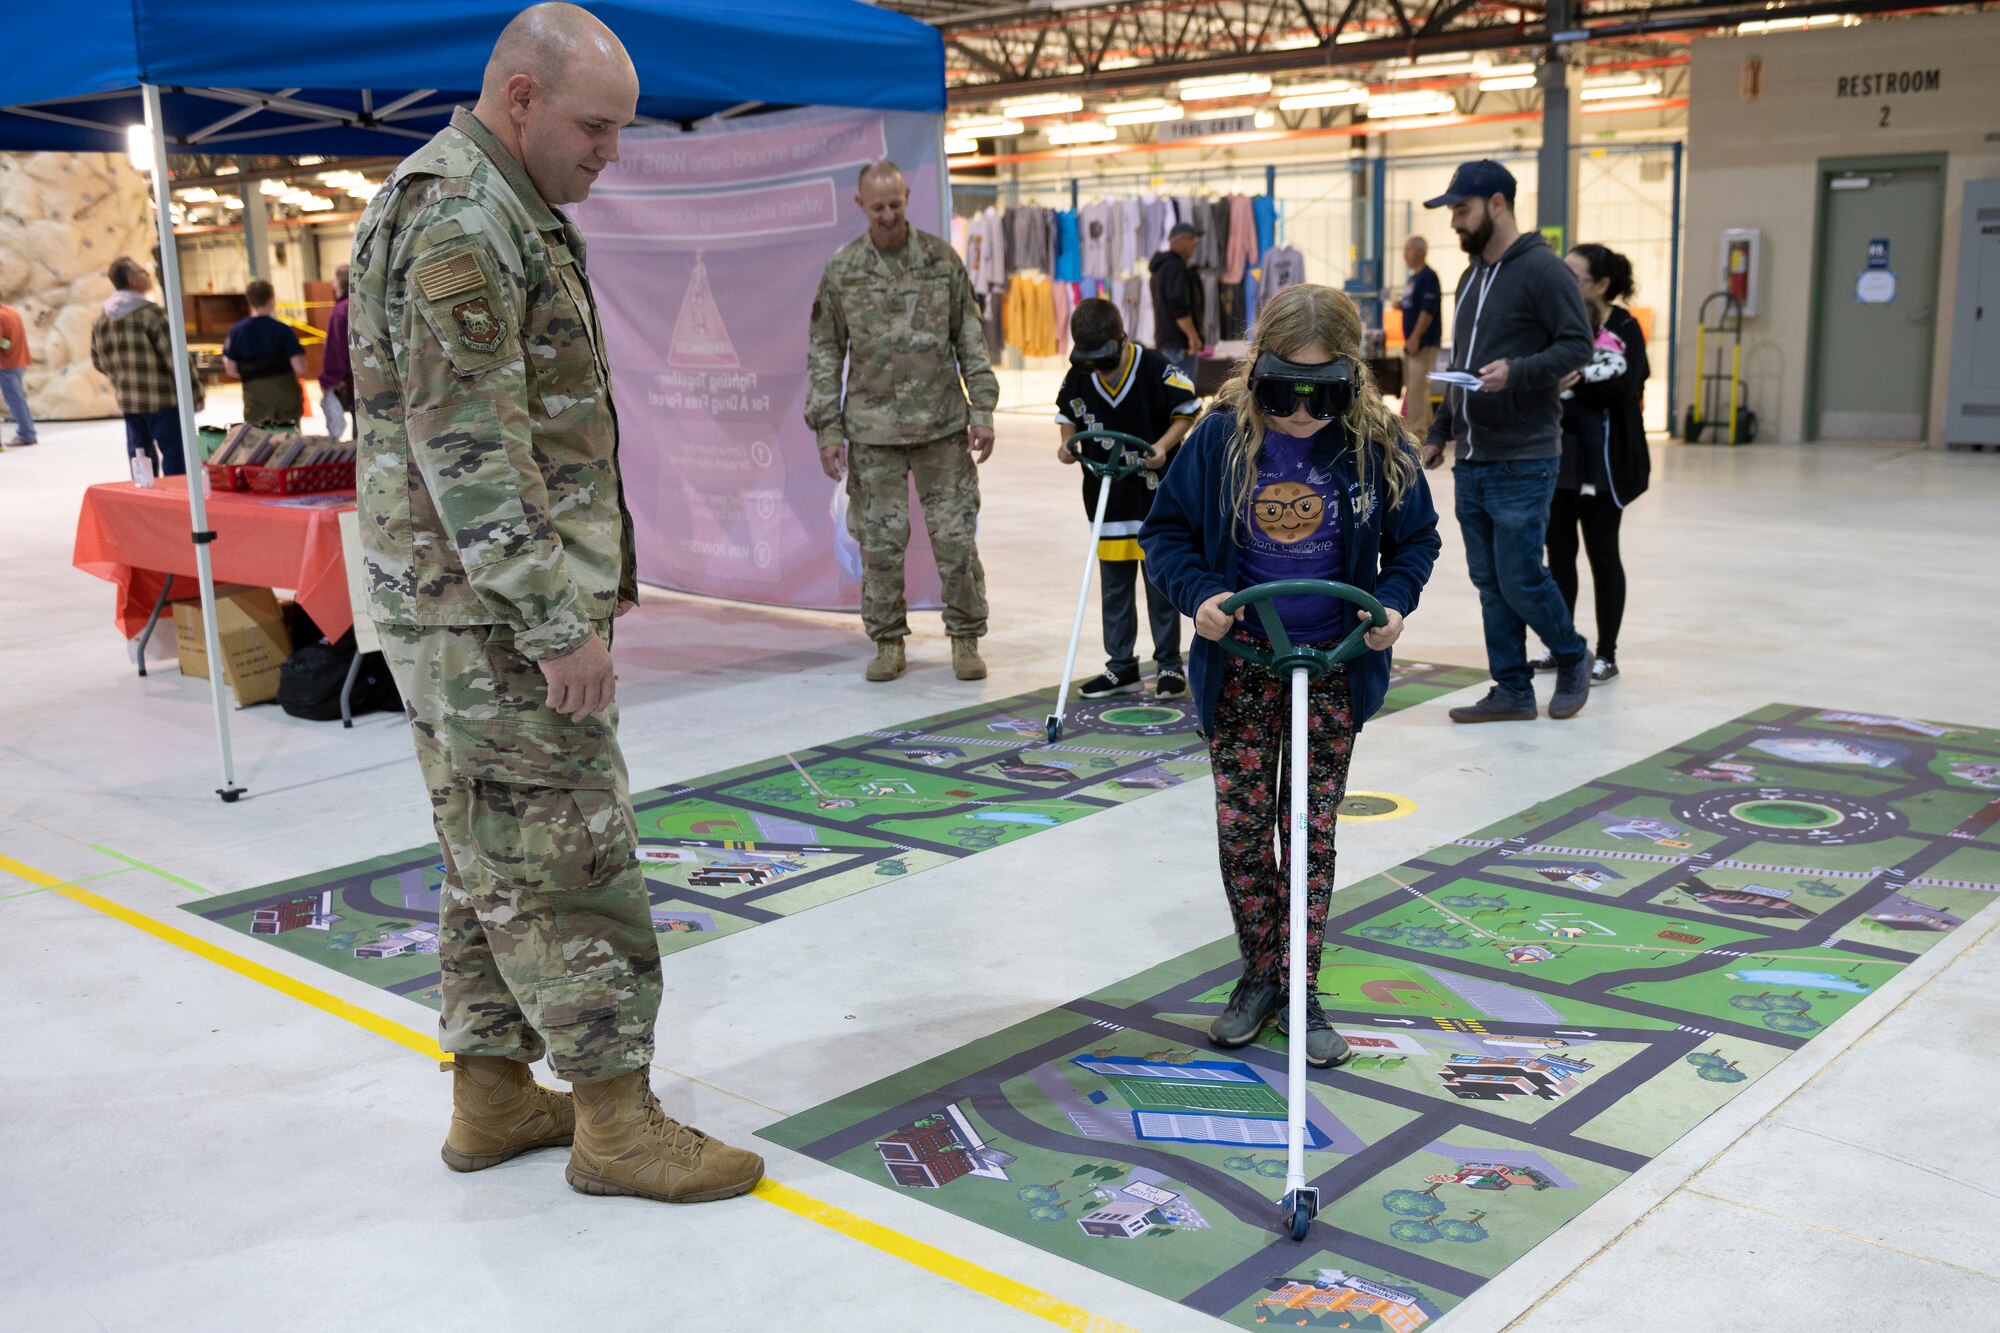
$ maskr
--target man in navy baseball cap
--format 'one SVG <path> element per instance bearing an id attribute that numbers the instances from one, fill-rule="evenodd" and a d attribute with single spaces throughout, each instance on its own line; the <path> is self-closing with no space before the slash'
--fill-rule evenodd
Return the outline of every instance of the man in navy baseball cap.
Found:
<path id="1" fill-rule="evenodd" d="M 1539 713 L 1525 638 L 1531 628 L 1548 648 L 1559 670 L 1548 714 L 1558 720 L 1575 716 L 1589 696 L 1591 656 L 1543 559 L 1549 508 L 1560 464 L 1563 381 L 1590 361 L 1594 331 L 1574 276 L 1538 231 L 1522 232 L 1514 208 L 1516 179 L 1496 161 L 1482 160 L 1460 164 L 1444 194 L 1425 202 L 1428 208 L 1450 207 L 1452 227 L 1471 262 L 1459 282 L 1450 347 L 1455 370 L 1478 376 L 1478 387 L 1449 386 L 1420 451 L 1425 468 L 1441 466 L 1448 447 L 1455 456 L 1455 509 L 1465 541 L 1467 569 L 1480 595 L 1489 668 L 1495 683 L 1485 700 L 1450 710 L 1455 723 L 1533 720 Z"/>
<path id="2" fill-rule="evenodd" d="M 1495 195 L 1503 195 L 1511 206 L 1516 197 L 1517 183 L 1514 176 L 1502 165 L 1488 158 L 1461 164 L 1456 170 L 1445 192 L 1425 202 L 1425 208 L 1433 208 L 1454 206 L 1468 199 L 1489 199 Z"/>

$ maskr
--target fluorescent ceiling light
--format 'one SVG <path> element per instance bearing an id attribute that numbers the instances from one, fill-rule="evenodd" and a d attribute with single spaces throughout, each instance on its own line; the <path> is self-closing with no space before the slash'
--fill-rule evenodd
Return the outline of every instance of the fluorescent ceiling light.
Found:
<path id="1" fill-rule="evenodd" d="M 1320 40 L 1317 36 L 1307 35 L 1299 35 L 1286 38 L 1274 43 L 1274 49 L 1283 50 L 1305 49 L 1320 46 Z"/>
<path id="2" fill-rule="evenodd" d="M 1365 31 L 1356 31 L 1352 32 L 1343 32 L 1335 38 L 1336 44 L 1352 44 L 1373 40 L 1373 35 Z"/>
<path id="3" fill-rule="evenodd" d="M 1102 61 L 1098 67 L 1100 71 L 1109 71 L 1136 67 L 1140 65 L 1141 61 L 1133 57 L 1117 57 Z"/>
<path id="4" fill-rule="evenodd" d="M 1109 142 L 1118 138 L 1116 130 L 1107 125 L 1094 122 L 1082 122 L 1072 124 L 1052 125 L 1045 128 L 1044 133 L 1050 143 L 1056 145 L 1068 145 Z"/>
<path id="5" fill-rule="evenodd" d="M 1483 77 L 1490 78 L 1514 77 L 1522 75 L 1533 75 L 1536 71 L 1536 67 L 1532 62 L 1488 66 L 1483 70 Z"/>
<path id="6" fill-rule="evenodd" d="M 1081 110 L 1083 106 L 1082 98 L 1071 95 L 1058 95 L 1014 100 L 1002 103 L 1001 108 L 1007 117 L 1017 120 L 1032 117 L 1051 115 L 1070 114 Z"/>
<path id="7" fill-rule="evenodd" d="M 1389 80 L 1402 80 L 1433 77 L 1443 77 L 1468 74 L 1478 71 L 1479 66 L 1470 59 L 1444 61 L 1389 66 L 1383 73 Z"/>
<path id="8" fill-rule="evenodd" d="M 1178 95 L 1182 101 L 1216 99 L 1258 95 L 1268 92 L 1272 86 L 1270 78 L 1260 75 L 1243 76 L 1222 76 L 1184 81 L 1178 85 Z"/>
<path id="9" fill-rule="evenodd" d="M 975 139 L 952 137 L 948 136 L 944 141 L 945 151 L 948 156 L 974 154 L 978 152 L 978 143 Z"/>
<path id="10" fill-rule="evenodd" d="M 1277 119 L 1275 113 L 1266 110 L 1255 113 L 1254 124 L 1259 128 L 1270 128 L 1276 125 Z"/>
<path id="11" fill-rule="evenodd" d="M 1026 132 L 1026 125 L 1019 120 L 1009 119 L 991 119 L 979 121 L 969 121 L 949 126 L 948 133 L 952 135 L 971 138 L 1005 138 L 1018 136 Z"/>
<path id="12" fill-rule="evenodd" d="M 278 180 L 267 179 L 260 182 L 258 188 L 260 193 L 268 197 L 281 197 L 291 192 L 292 187 Z"/>
<path id="13" fill-rule="evenodd" d="M 1448 94 L 1433 92 L 1403 94 L 1372 95 L 1367 103 L 1369 117 L 1373 119 L 1450 113 L 1456 111 L 1456 103 Z"/>
<path id="14" fill-rule="evenodd" d="M 144 124 L 134 124 L 127 128 L 127 140 L 130 163 L 134 170 L 149 173 L 154 168 L 152 135 Z"/>
<path id="15" fill-rule="evenodd" d="M 226 195 L 221 197 L 220 202 L 226 209 L 239 210 L 245 206 L 241 197 L 233 195 Z"/>
<path id="16" fill-rule="evenodd" d="M 1105 103 L 1098 108 L 1102 113 L 1121 113 L 1157 109 L 1169 105 L 1163 98 L 1139 98 Z"/>
<path id="17" fill-rule="evenodd" d="M 1282 98 L 1279 103 L 1280 108 L 1287 111 L 1346 105 L 1359 105 L 1368 101 L 1368 95 L 1366 89 L 1352 88 L 1352 89 L 1293 94 Z"/>
<path id="18" fill-rule="evenodd" d="M 1586 84 L 1580 95 L 1581 101 L 1604 101 L 1616 99 L 1641 99 L 1659 94 L 1663 89 L 1663 84 L 1658 80 L 1650 80 L 1629 85 L 1624 83 L 1596 87 Z"/>
<path id="19" fill-rule="evenodd" d="M 1107 125 L 1129 125 L 1181 120 L 1186 113 L 1181 106 L 1163 106 L 1155 108 L 1126 111 L 1106 114 L 1104 120 Z"/>
<path id="20" fill-rule="evenodd" d="M 1536 87 L 1536 77 L 1530 73 L 1526 75 L 1514 75 L 1483 79 L 1478 85 L 1481 92 L 1496 92 L 1526 90 Z"/>

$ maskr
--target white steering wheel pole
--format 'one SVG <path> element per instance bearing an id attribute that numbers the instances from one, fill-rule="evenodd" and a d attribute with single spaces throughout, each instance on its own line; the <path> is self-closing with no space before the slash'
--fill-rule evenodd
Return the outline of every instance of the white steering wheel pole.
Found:
<path id="1" fill-rule="evenodd" d="M 1047 719 L 1047 739 L 1051 744 L 1061 738 L 1066 708 L 1066 700 L 1073 675 L 1101 533 L 1108 509 L 1112 479 L 1107 474 L 1101 481 L 1078 597 L 1077 604 L 1054 712 Z"/>
<path id="2" fill-rule="evenodd" d="M 1308 743 L 1308 672 L 1295 667 L 1291 674 L 1290 804 L 1288 843 L 1290 882 L 1288 1065 L 1289 1085 L 1287 1198 L 1296 1198 L 1305 1187 L 1304 1150 L 1308 1090 L 1306 1056 L 1308 987 L 1315 980 L 1307 976 L 1308 936 L 1308 779 L 1310 765 Z"/>

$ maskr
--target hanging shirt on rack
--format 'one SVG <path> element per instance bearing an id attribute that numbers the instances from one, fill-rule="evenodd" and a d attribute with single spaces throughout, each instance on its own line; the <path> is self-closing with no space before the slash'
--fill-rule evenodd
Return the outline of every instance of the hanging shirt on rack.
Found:
<path id="1" fill-rule="evenodd" d="M 1263 262 L 1262 294 L 1265 300 L 1287 287 L 1306 281 L 1305 263 L 1301 252 L 1292 247 L 1280 246 L 1266 252 Z"/>
<path id="2" fill-rule="evenodd" d="M 1275 202 L 1270 195 L 1254 196 L 1252 203 L 1260 251 L 1269 251 L 1275 244 L 1275 227 L 1276 213 Z"/>
<path id="3" fill-rule="evenodd" d="M 1224 283 L 1236 284 L 1242 281 L 1246 269 L 1257 261 L 1259 255 L 1254 210 L 1249 198 L 1240 194 L 1228 196 L 1229 229 L 1223 273 Z"/>
<path id="4" fill-rule="evenodd" d="M 964 216 L 955 216 L 951 219 L 950 230 L 950 241 L 953 248 L 963 262 L 966 257 L 970 232 L 970 220 Z"/>
<path id="5" fill-rule="evenodd" d="M 1213 271 L 1199 273 L 1199 280 L 1202 286 L 1204 303 L 1201 320 L 1199 326 L 1205 345 L 1211 347 L 1222 340 L 1219 275 Z"/>
<path id="6" fill-rule="evenodd" d="M 1070 283 L 1080 282 L 1083 276 L 1081 246 L 1077 212 L 1064 209 L 1055 215 L 1057 224 L 1057 251 L 1053 275 L 1059 280 Z"/>

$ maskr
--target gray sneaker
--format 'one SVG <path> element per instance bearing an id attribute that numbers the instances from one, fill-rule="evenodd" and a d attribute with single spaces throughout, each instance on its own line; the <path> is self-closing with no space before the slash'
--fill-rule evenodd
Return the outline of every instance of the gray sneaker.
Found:
<path id="1" fill-rule="evenodd" d="M 1515 696 L 1496 684 L 1479 703 L 1450 709 L 1449 716 L 1456 723 L 1472 723 L 1537 720 L 1538 712 L 1533 694 Z"/>
<path id="2" fill-rule="evenodd" d="M 1324 1013 L 1317 995 L 1310 995 L 1307 1000 L 1306 1062 L 1314 1068 L 1330 1068 L 1347 1060 L 1352 1053 L 1346 1042 L 1332 1027 L 1331 1021 Z M 1289 1036 L 1289 1003 L 1280 1009 L 1277 1026 L 1281 1034 Z"/>
<path id="3" fill-rule="evenodd" d="M 1227 1048 L 1241 1047 L 1254 1040 L 1267 1020 L 1278 1011 L 1283 1001 L 1282 989 L 1273 983 L 1254 981 L 1246 974 L 1237 984 L 1223 1013 L 1211 1023 L 1210 1036 L 1214 1044 Z"/>
<path id="4" fill-rule="evenodd" d="M 1571 718 L 1581 711 L 1589 696 L 1593 659 L 1587 653 L 1572 664 L 1558 666 L 1555 691 L 1549 703 L 1549 716 L 1561 720 Z"/>

